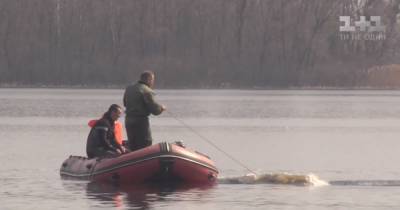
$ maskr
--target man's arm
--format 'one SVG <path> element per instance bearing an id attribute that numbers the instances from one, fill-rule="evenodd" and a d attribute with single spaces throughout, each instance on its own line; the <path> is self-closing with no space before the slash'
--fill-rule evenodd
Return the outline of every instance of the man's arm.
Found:
<path id="1" fill-rule="evenodd" d="M 127 95 L 126 97 L 127 93 L 127 89 L 126 89 L 123 96 L 123 104 L 126 108 L 127 103 L 126 99 L 127 101 Z"/>
<path id="2" fill-rule="evenodd" d="M 158 103 L 154 100 L 154 96 L 153 93 L 149 92 L 148 93 L 144 93 L 144 100 L 150 112 L 154 115 L 158 115 L 162 113 L 166 108 L 165 106 Z"/>
<path id="3" fill-rule="evenodd" d="M 117 149 L 113 144 L 107 137 L 108 128 L 105 126 L 99 126 L 95 128 L 97 133 L 97 135 L 99 139 L 99 141 L 101 141 L 103 145 L 104 145 L 108 148 L 104 148 L 114 151 L 117 151 Z"/>
<path id="4" fill-rule="evenodd" d="M 123 146 L 119 144 L 115 138 L 114 138 L 110 140 L 111 142 L 111 144 L 116 151 L 120 150 L 119 151 L 120 153 L 124 153 L 125 151 L 126 150 L 122 147 Z"/>

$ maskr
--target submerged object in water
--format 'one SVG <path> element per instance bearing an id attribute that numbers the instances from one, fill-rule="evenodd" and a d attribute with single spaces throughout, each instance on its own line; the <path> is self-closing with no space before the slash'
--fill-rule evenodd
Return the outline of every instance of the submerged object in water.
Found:
<path id="1" fill-rule="evenodd" d="M 213 161 L 208 157 L 198 152 L 187 149 L 181 145 L 163 142 L 132 152 L 115 157 L 103 158 L 95 158 L 89 159 L 85 157 L 75 156 L 71 156 L 63 162 L 60 171 L 60 175 L 64 178 L 80 179 L 98 182 L 137 183 L 154 182 L 178 182 L 191 183 L 212 184 L 217 181 L 218 171 Z"/>
<path id="2" fill-rule="evenodd" d="M 286 173 L 277 173 L 273 174 L 258 174 L 260 175 L 252 174 L 248 174 L 244 176 L 232 177 L 220 178 L 217 183 L 226 184 L 278 184 L 290 185 L 313 186 L 324 186 L 329 185 L 329 183 L 321 179 L 317 176 L 313 174 L 302 175 L 298 175 Z"/>

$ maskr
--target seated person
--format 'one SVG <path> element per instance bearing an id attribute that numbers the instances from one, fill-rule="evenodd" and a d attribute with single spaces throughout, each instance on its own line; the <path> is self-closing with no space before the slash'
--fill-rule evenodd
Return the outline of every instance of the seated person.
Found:
<path id="1" fill-rule="evenodd" d="M 102 118 L 96 122 L 96 124 L 92 127 L 87 140 L 86 150 L 88 158 L 101 157 L 109 156 L 113 156 L 121 154 L 125 152 L 124 148 L 119 144 L 117 142 L 114 131 L 114 125 L 115 121 L 119 118 L 122 112 L 122 107 L 116 104 L 112 104 Z"/>
<path id="2" fill-rule="evenodd" d="M 117 120 L 114 124 L 114 131 L 115 137 L 117 141 L 118 144 L 122 146 L 124 150 L 128 150 L 127 149 L 124 145 L 126 141 L 123 140 L 123 127 L 122 123 Z M 91 128 L 93 128 L 100 119 L 93 119 L 88 122 L 88 126 Z"/>

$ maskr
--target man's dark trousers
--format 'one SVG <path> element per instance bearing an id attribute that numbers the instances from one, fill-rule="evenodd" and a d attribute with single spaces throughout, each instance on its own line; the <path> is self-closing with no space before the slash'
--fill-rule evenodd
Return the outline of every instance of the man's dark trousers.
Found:
<path id="1" fill-rule="evenodd" d="M 148 146 L 152 145 L 152 139 L 149 121 L 149 117 L 137 117 L 133 118 L 126 118 L 125 123 L 126 130 L 128 139 L 128 144 L 131 151 L 133 151 L 141 149 Z"/>

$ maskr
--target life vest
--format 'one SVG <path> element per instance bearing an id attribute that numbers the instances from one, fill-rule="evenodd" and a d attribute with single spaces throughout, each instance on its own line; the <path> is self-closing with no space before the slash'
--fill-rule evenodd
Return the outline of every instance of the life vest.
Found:
<path id="1" fill-rule="evenodd" d="M 122 145 L 123 139 L 123 127 L 121 122 L 117 121 L 115 121 L 114 128 L 114 135 L 116 140 L 118 144 Z M 88 126 L 92 128 L 93 127 L 95 126 L 98 120 L 91 120 L 88 122 Z"/>
<path id="2" fill-rule="evenodd" d="M 117 121 L 116 120 L 114 127 L 114 134 L 118 144 L 122 145 L 123 143 L 123 127 L 121 122 Z"/>

